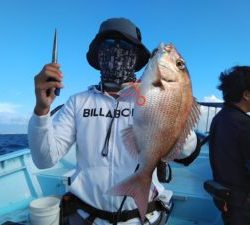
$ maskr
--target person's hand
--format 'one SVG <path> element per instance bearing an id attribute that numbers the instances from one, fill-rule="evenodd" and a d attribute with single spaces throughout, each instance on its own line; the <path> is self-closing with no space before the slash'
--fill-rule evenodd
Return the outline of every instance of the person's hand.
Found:
<path id="1" fill-rule="evenodd" d="M 61 83 L 62 79 L 62 74 L 60 70 L 60 65 L 55 63 L 51 63 L 44 66 L 40 73 L 36 75 L 34 79 L 35 83 L 36 104 L 34 111 L 36 115 L 43 115 L 47 114 L 50 110 L 50 107 L 56 96 L 55 96 L 54 92 L 56 88 L 63 88 L 63 84 Z"/>

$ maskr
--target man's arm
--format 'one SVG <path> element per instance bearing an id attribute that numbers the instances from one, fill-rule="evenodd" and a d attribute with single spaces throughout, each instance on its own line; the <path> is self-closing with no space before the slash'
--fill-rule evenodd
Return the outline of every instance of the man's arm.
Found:
<path id="1" fill-rule="evenodd" d="M 53 119 L 50 116 L 50 114 L 39 116 L 34 113 L 29 121 L 28 132 L 29 148 L 30 146 L 33 161 L 38 168 L 42 169 L 51 167 L 55 165 L 69 150 L 72 145 L 75 141 L 75 137 L 76 131 L 75 131 L 74 108 L 74 103 L 71 97 L 64 106 L 60 110 Z"/>
<path id="2" fill-rule="evenodd" d="M 55 118 L 53 124 L 49 114 L 50 107 L 55 98 L 54 90 L 57 88 L 62 88 L 62 74 L 60 70 L 60 64 L 52 63 L 44 66 L 40 73 L 34 77 L 35 85 L 36 104 L 34 109 L 34 113 L 29 121 L 28 132 L 29 145 L 33 161 L 38 168 L 45 168 L 52 167 L 69 149 L 75 139 L 74 105 L 71 99 L 68 101 Z"/>
<path id="3" fill-rule="evenodd" d="M 192 133 L 188 136 L 186 141 L 181 152 L 178 156 L 178 158 L 174 159 L 175 162 L 180 163 L 186 166 L 187 166 L 193 162 L 196 159 L 200 152 L 201 148 L 200 141 L 197 134 L 193 131 L 190 132 Z M 160 182 L 164 183 L 168 183 L 170 182 L 172 178 L 172 174 L 170 165 L 163 161 L 161 161 L 157 166 L 157 175 Z"/>
<path id="4" fill-rule="evenodd" d="M 178 163 L 180 163 L 186 166 L 190 165 L 198 156 L 200 154 L 201 148 L 208 140 L 209 136 L 203 136 L 195 132 L 193 130 L 191 134 L 186 141 L 185 146 L 184 144 L 183 150 L 179 156 L 174 161 Z"/>
<path id="5" fill-rule="evenodd" d="M 63 88 L 62 80 L 63 76 L 61 71 L 60 70 L 60 65 L 55 63 L 51 63 L 44 66 L 40 73 L 36 75 L 34 79 L 35 85 L 36 104 L 34 109 L 34 113 L 39 116 L 45 115 L 49 113 L 50 109 L 50 107 L 56 96 L 55 96 L 54 92 L 56 88 Z"/>
<path id="6" fill-rule="evenodd" d="M 239 140 L 240 152 L 242 155 L 245 162 L 245 165 L 244 165 L 247 171 L 249 179 L 250 179 L 250 137 L 249 139 L 250 133 L 250 124 L 246 123 L 244 129 L 243 128 L 239 135 Z"/>

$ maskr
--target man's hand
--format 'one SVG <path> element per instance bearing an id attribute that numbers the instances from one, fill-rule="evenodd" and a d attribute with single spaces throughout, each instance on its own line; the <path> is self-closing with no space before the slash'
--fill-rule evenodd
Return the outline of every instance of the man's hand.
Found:
<path id="1" fill-rule="evenodd" d="M 34 81 L 36 82 L 35 83 L 36 105 L 34 110 L 35 114 L 40 115 L 38 116 L 45 115 L 50 111 L 50 107 L 56 96 L 55 96 L 54 92 L 56 88 L 63 88 L 63 84 L 61 83 L 62 79 L 62 74 L 60 70 L 60 65 L 55 63 L 51 63 L 46 65 L 45 65 L 39 74 L 35 76 Z"/>

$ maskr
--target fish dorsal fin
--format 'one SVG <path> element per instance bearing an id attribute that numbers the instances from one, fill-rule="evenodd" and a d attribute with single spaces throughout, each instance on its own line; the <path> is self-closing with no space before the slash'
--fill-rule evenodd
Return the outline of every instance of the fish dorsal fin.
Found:
<path id="1" fill-rule="evenodd" d="M 138 156 L 139 150 L 138 146 L 137 145 L 136 140 L 133 129 L 133 126 L 128 126 L 130 127 L 126 128 L 121 131 L 122 133 L 122 139 L 125 146 L 128 151 L 133 158 L 136 158 Z"/>
<path id="2" fill-rule="evenodd" d="M 192 108 L 184 128 L 178 140 L 169 154 L 162 158 L 165 161 L 173 160 L 181 151 L 185 143 L 186 139 L 193 129 L 197 123 L 199 119 L 200 115 L 200 108 L 198 103 L 197 103 L 195 98 L 193 98 Z"/>

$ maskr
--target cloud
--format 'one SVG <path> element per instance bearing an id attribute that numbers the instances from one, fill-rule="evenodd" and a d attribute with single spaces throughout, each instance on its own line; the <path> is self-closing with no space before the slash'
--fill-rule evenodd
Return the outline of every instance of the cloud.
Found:
<path id="1" fill-rule="evenodd" d="M 21 107 L 21 106 L 16 104 L 4 102 L 0 102 L 0 113 L 15 113 L 17 109 Z"/>
<path id="2" fill-rule="evenodd" d="M 20 105 L 8 102 L 0 102 L 0 133 L 13 133 L 12 131 L 15 130 L 14 127 L 23 127 L 25 131 L 26 129 L 29 119 L 29 115 L 26 114 L 22 112 L 22 106 Z M 8 132 L 8 126 L 10 131 Z M 20 128 L 19 131 L 18 133 L 20 133 Z"/>
<path id="3" fill-rule="evenodd" d="M 222 102 L 224 101 L 218 98 L 214 95 L 210 95 L 212 96 L 208 96 L 204 97 L 204 100 L 202 101 L 207 102 Z"/>
<path id="4" fill-rule="evenodd" d="M 220 108 L 211 107 L 201 106 L 200 111 L 201 109 L 201 114 L 200 119 L 197 125 L 196 129 L 201 132 L 204 133 L 208 132 L 210 127 L 211 122 L 215 114 L 219 112 Z M 206 102 L 222 102 L 224 101 L 214 95 L 210 95 L 212 96 L 207 96 L 203 98 L 203 101 Z"/>

